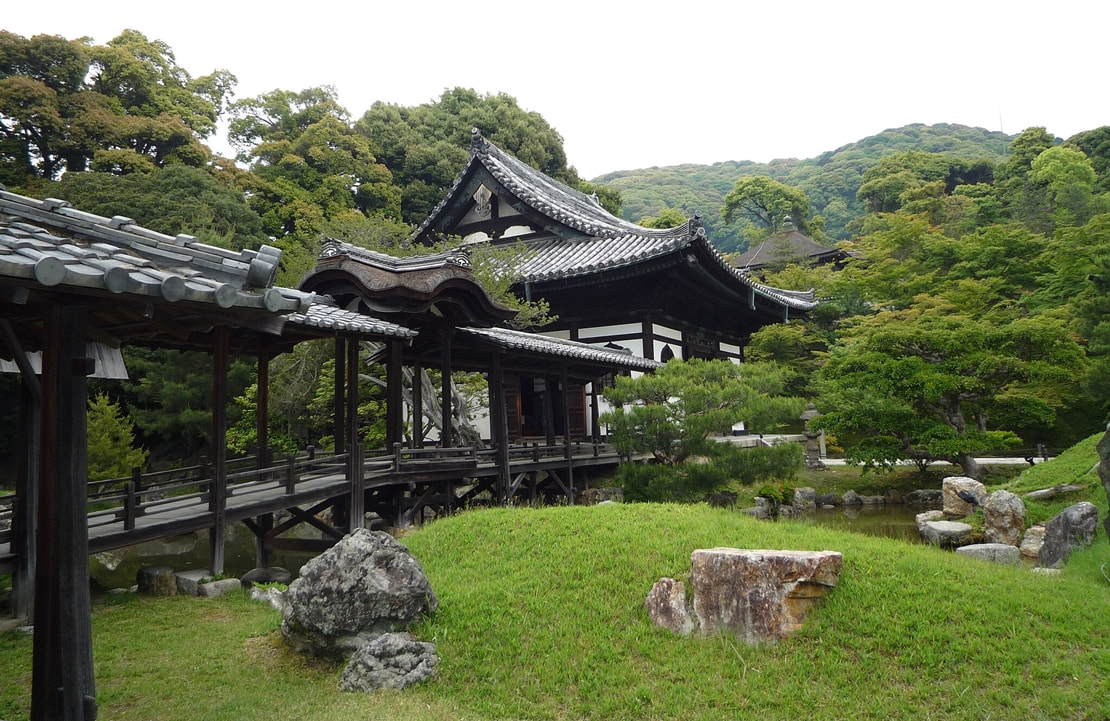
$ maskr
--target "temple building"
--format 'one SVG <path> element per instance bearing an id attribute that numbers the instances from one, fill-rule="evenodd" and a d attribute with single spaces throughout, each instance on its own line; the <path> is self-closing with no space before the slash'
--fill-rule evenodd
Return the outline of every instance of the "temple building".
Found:
<path id="1" fill-rule="evenodd" d="M 651 360 L 722 358 L 739 362 L 751 334 L 769 324 L 800 318 L 817 305 L 813 292 L 786 291 L 762 284 L 731 264 L 712 245 L 698 216 L 672 229 L 648 229 L 616 217 L 603 208 L 598 199 L 560 183 L 513 157 L 474 131 L 470 158 L 447 194 L 413 235 L 414 242 L 430 244 L 458 237 L 464 243 L 486 243 L 521 247 L 514 292 L 526 300 L 545 299 L 558 320 L 538 332 L 555 337 L 624 350 Z M 550 387 L 545 379 L 509 376 L 505 393 L 519 424 L 510 428 L 510 438 L 543 434 L 538 400 Z M 562 395 L 580 418 L 586 415 L 583 387 L 569 387 Z M 587 431 L 585 422 L 574 424 L 570 432 Z"/>

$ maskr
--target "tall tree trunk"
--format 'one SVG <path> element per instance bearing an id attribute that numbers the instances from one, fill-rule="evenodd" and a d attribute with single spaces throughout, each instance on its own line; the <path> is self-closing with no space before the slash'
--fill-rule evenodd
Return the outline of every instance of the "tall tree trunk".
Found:
<path id="1" fill-rule="evenodd" d="M 960 454 L 958 457 L 958 462 L 965 476 L 978 480 L 982 480 L 983 471 L 974 457 L 969 454 Z"/>

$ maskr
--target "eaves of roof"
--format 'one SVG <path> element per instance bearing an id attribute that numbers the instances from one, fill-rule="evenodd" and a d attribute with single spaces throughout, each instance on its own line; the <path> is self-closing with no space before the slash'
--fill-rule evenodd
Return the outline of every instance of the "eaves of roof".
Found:
<path id="1" fill-rule="evenodd" d="M 654 371 L 664 366 L 661 362 L 633 355 L 629 352 L 611 349 L 539 334 L 503 328 L 459 328 L 458 332 L 478 339 L 509 351 L 525 352 L 552 357 L 557 357 L 609 366 L 615 368 L 640 371 Z"/>

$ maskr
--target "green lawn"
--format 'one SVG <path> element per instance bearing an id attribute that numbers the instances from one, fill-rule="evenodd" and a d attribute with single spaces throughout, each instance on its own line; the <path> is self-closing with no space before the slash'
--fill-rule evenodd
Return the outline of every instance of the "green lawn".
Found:
<path id="1" fill-rule="evenodd" d="M 337 690 L 339 668 L 304 659 L 282 645 L 278 612 L 238 595 L 223 600 L 126 598 L 96 604 L 93 623 L 100 719 L 220 720 L 290 718 L 335 721 L 375 719 L 838 719 L 1110 719 L 1110 587 L 1101 568 L 1110 561 L 1110 547 L 1101 533 L 1095 546 L 1074 556 L 1058 577 L 982 563 L 933 548 L 799 524 L 761 522 L 732 511 L 693 506 L 627 504 L 592 507 L 487 510 L 463 513 L 429 525 L 401 538 L 423 564 L 441 601 L 438 614 L 415 630 L 420 638 L 436 641 L 441 661 L 437 680 L 416 689 L 370 695 L 343 694 Z M 804 630 L 776 646 L 748 647 L 725 638 L 679 638 L 652 626 L 644 611 L 644 597 L 659 576 L 686 577 L 692 549 L 716 546 L 840 551 L 845 555 L 841 583 L 812 613 Z M 0 719 L 27 719 L 32 641 L 19 633 L 0 635 Z M 1089 478 L 1091 447 L 1076 458 L 1047 463 L 1006 482 L 1015 490 Z M 1107 502 L 1096 481 L 1083 497 L 1096 501 L 1105 515 Z"/>

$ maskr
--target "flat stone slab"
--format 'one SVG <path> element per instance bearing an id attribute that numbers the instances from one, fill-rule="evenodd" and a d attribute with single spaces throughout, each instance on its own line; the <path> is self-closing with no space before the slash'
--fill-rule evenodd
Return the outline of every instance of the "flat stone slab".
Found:
<path id="1" fill-rule="evenodd" d="M 961 522 L 936 520 L 938 521 L 929 521 L 919 524 L 919 529 L 922 537 L 926 542 L 942 546 L 959 546 L 973 531 L 972 526 Z"/>
<path id="2" fill-rule="evenodd" d="M 842 564 L 842 553 L 829 551 L 751 550 L 730 548 L 694 550 L 691 559 L 690 585 L 693 590 L 693 608 L 698 627 L 703 635 L 729 633 L 752 645 L 780 640 L 801 627 L 809 610 L 815 606 L 820 597 L 837 585 Z"/>
<path id="3" fill-rule="evenodd" d="M 1021 556 L 1020 548 L 1012 545 L 999 543 L 981 543 L 959 547 L 954 551 L 958 554 L 985 561 L 1007 565 L 1015 565 L 1019 564 Z"/>

